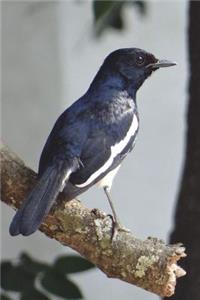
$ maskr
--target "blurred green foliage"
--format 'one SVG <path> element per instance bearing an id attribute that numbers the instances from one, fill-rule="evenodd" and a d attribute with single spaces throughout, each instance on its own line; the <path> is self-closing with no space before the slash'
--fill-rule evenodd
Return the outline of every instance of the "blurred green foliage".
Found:
<path id="1" fill-rule="evenodd" d="M 81 299 L 83 296 L 78 286 L 69 279 L 69 274 L 82 272 L 94 268 L 93 264 L 78 256 L 71 255 L 58 257 L 52 264 L 49 264 L 35 260 L 25 253 L 22 253 L 17 261 L 1 261 L 1 287 L 3 291 L 1 295 L 1 300 L 13 300 L 10 298 L 10 292 L 17 292 L 20 296 L 20 300 L 50 300 L 52 297 L 47 295 L 51 294 L 58 296 L 65 299 Z M 9 292 L 9 296 L 5 293 Z"/>
<path id="2" fill-rule="evenodd" d="M 125 6 L 133 6 L 133 5 L 137 8 L 141 15 L 144 15 L 146 12 L 146 2 L 141 0 L 137 0 L 121 1 L 120 0 L 106 1 L 93 0 L 93 5 L 94 27 L 95 35 L 98 37 L 106 30 L 109 28 L 120 30 L 124 29 L 125 25 L 124 19 L 123 16 L 123 10 Z"/>

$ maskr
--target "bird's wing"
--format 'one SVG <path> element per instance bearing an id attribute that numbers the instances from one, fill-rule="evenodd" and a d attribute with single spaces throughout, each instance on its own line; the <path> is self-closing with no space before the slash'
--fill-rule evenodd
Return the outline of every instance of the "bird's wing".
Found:
<path id="1" fill-rule="evenodd" d="M 101 133 L 101 134 L 97 132 L 97 136 L 88 138 L 86 143 L 85 144 L 80 158 L 81 162 L 81 165 L 79 171 L 75 172 L 76 173 L 71 174 L 70 179 L 69 181 L 74 185 L 81 187 L 84 187 L 88 185 L 94 181 L 93 178 L 95 178 L 98 176 L 97 171 L 100 175 L 103 171 L 103 167 L 104 165 L 106 170 L 107 169 L 105 165 L 108 161 L 107 165 L 112 165 L 108 162 L 109 160 L 110 155 L 111 157 L 111 146 L 109 141 L 105 136 L 105 135 Z"/>
<path id="2" fill-rule="evenodd" d="M 93 184 L 103 177 L 111 170 L 119 165 L 131 148 L 138 128 L 137 116 L 131 112 L 126 114 L 118 120 L 112 123 L 108 122 L 106 123 L 102 121 L 102 116 L 98 119 L 91 109 L 75 107 L 74 111 L 72 111 L 73 106 L 62 114 L 56 123 L 48 139 L 41 155 L 39 171 L 40 176 L 50 164 L 55 157 L 60 157 L 60 160 L 71 159 L 75 157 L 80 158 L 80 164 L 78 169 L 70 175 L 69 181 L 74 185 L 81 188 L 84 188 Z"/>
<path id="3" fill-rule="evenodd" d="M 132 115 L 128 115 L 126 118 L 117 124 L 113 124 L 102 128 L 96 128 L 90 135 L 87 139 L 85 143 L 82 151 L 80 156 L 81 164 L 80 168 L 75 172 L 71 174 L 69 181 L 74 185 L 78 187 L 83 188 L 91 185 L 97 182 L 101 179 L 110 171 L 118 166 L 127 154 L 132 148 L 133 143 L 138 129 L 138 123 L 137 118 Z"/>
<path id="4" fill-rule="evenodd" d="M 59 117 L 54 126 L 48 138 L 44 147 L 40 158 L 39 167 L 39 177 L 41 176 L 48 166 L 52 164 L 52 162 L 55 158 L 59 160 L 59 159 L 64 161 L 72 159 L 75 157 L 79 158 L 82 148 L 82 146 L 85 141 L 87 137 L 87 129 L 88 127 L 86 123 L 79 120 L 75 113 L 68 113 L 71 111 L 68 109 Z"/>

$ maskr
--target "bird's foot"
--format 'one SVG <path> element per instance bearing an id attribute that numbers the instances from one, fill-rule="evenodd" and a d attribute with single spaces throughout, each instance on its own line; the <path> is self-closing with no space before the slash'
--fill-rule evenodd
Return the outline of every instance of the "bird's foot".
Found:
<path id="1" fill-rule="evenodd" d="M 117 221 L 113 220 L 112 240 L 113 241 L 116 239 L 118 232 L 123 231 L 121 232 L 130 233 L 131 231 L 129 229 L 123 226 Z"/>

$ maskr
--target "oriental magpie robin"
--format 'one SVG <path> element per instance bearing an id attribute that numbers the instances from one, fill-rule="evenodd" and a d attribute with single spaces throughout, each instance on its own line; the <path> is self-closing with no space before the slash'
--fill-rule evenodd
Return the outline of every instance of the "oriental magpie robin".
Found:
<path id="1" fill-rule="evenodd" d="M 10 228 L 10 235 L 29 235 L 36 231 L 43 219 L 48 213 L 59 193 L 63 191 L 66 195 L 65 199 L 70 200 L 79 195 L 95 184 L 103 187 L 109 201 L 114 217 L 115 226 L 119 226 L 119 222 L 112 203 L 110 195 L 110 190 L 113 179 L 123 160 L 133 148 L 138 131 L 139 123 L 138 112 L 136 102 L 136 92 L 143 83 L 153 72 L 159 68 L 172 66 L 176 63 L 165 60 L 159 60 L 153 55 L 143 50 L 135 48 L 127 48 L 114 51 L 106 58 L 95 77 L 86 93 L 78 100 L 63 112 L 56 122 L 47 140 L 41 155 L 39 166 L 38 180 L 35 186 L 25 200 L 13 219 Z"/>

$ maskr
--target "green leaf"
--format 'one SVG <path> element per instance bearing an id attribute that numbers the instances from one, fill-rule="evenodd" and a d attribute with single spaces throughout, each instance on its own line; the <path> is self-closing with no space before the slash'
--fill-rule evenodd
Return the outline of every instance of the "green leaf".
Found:
<path id="1" fill-rule="evenodd" d="M 96 36 L 97 36 L 101 35 L 103 31 L 109 27 L 111 27 L 119 30 L 123 29 L 124 25 L 123 19 L 121 13 L 122 15 L 122 7 L 128 2 L 124 1 L 118 1 L 120 0 L 111 1 L 102 1 L 94 0 L 93 3 L 94 20 L 95 24 L 95 32 Z"/>
<path id="2" fill-rule="evenodd" d="M 85 271 L 87 270 L 96 267 L 92 263 L 82 258 L 82 257 L 72 255 L 70 256 L 62 256 L 57 259 L 54 263 L 53 267 L 57 269 L 60 272 L 64 274 L 74 273 L 79 272 Z"/>
<path id="3" fill-rule="evenodd" d="M 93 9 L 94 21 L 95 26 L 94 27 L 95 34 L 96 36 L 100 36 L 104 31 L 110 27 L 118 30 L 122 30 L 124 27 L 124 22 L 125 18 L 123 14 L 122 14 L 124 6 L 130 6 L 130 4 L 134 5 L 141 15 L 145 15 L 146 11 L 146 1 L 140 0 L 127 0 L 122 1 L 122 0 L 105 1 L 93 0 L 93 4 L 92 5 Z"/>
<path id="4" fill-rule="evenodd" d="M 146 12 L 146 1 L 141 0 L 137 0 L 119 1 L 121 0 L 105 1 L 93 0 L 93 10 L 94 18 L 95 22 L 96 22 L 107 14 L 110 14 L 112 10 L 115 10 L 117 6 L 118 7 L 122 7 L 122 5 L 129 5 L 131 4 L 135 6 L 142 15 L 144 15 Z M 115 13 L 117 12 L 116 10 Z"/>
<path id="5" fill-rule="evenodd" d="M 74 283 L 69 280 L 62 274 L 52 269 L 45 272 L 43 277 L 41 281 L 42 286 L 49 292 L 55 295 L 62 297 L 66 299 L 78 299 L 82 298 L 82 295 L 79 289 Z"/>
<path id="6" fill-rule="evenodd" d="M 31 274 L 25 271 L 19 266 L 13 266 L 9 261 L 5 261 L 1 263 L 1 287 L 6 290 L 13 291 L 22 291 L 26 289 L 28 289 L 33 286 L 34 282 L 34 276 Z"/>
<path id="7" fill-rule="evenodd" d="M 32 259 L 28 254 L 24 253 L 23 252 L 20 256 L 20 266 L 26 271 L 36 275 L 41 272 L 47 270 L 49 268 L 48 264 L 42 263 Z"/>
<path id="8" fill-rule="evenodd" d="M 21 297 L 20 295 L 20 300 L 37 300 L 35 299 L 40 300 L 50 300 L 49 298 L 39 291 L 33 288 L 32 289 L 22 292 Z"/>
<path id="9" fill-rule="evenodd" d="M 95 21 L 97 21 L 112 9 L 112 8 L 115 4 L 116 1 L 102 1 L 94 0 L 93 3 L 93 11 L 95 19 Z"/>
<path id="10" fill-rule="evenodd" d="M 1 300 L 13 300 L 5 294 L 1 294 L 0 297 L 1 295 Z"/>

